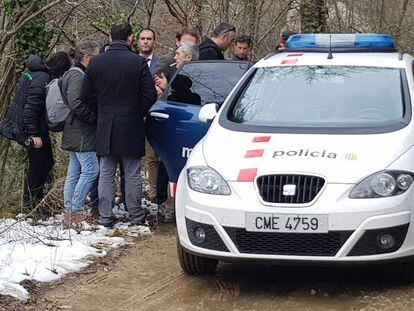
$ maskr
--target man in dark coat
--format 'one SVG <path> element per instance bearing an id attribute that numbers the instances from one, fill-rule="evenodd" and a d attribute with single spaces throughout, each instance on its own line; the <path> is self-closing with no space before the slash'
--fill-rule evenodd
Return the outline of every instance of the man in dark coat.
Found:
<path id="1" fill-rule="evenodd" d="M 46 86 L 52 79 L 61 77 L 65 71 L 70 68 L 70 59 L 67 53 L 63 52 L 54 53 L 45 63 L 39 56 L 31 55 L 26 62 L 30 83 L 21 100 L 25 100 L 23 115 L 24 130 L 27 136 L 31 138 L 32 144 L 28 151 L 28 155 L 29 165 L 25 176 L 24 197 L 24 211 L 27 212 L 36 206 L 43 198 L 43 191 L 50 172 L 54 164 L 51 141 L 49 135 L 49 131 L 46 119 Z M 17 91 L 22 93 L 22 90 Z"/>
<path id="2" fill-rule="evenodd" d="M 153 80 L 145 59 L 132 51 L 133 36 L 132 27 L 128 22 L 111 28 L 111 44 L 108 50 L 95 58 L 87 68 L 82 89 L 81 100 L 98 113 L 97 126 L 96 149 L 97 154 L 100 158 L 99 195 L 99 208 L 101 224 L 107 227 L 113 227 L 112 209 L 115 203 L 115 182 L 114 178 L 117 162 L 122 161 L 125 172 L 126 203 L 130 214 L 131 224 L 136 225 L 144 233 L 151 232 L 144 224 L 145 213 L 140 204 L 142 194 L 140 177 L 141 163 L 140 159 L 145 153 L 145 143 L 144 118 L 151 106 L 156 101 L 156 92 Z"/>
<path id="3" fill-rule="evenodd" d="M 236 31 L 235 27 L 231 24 L 227 22 L 222 22 L 214 29 L 212 34 L 212 38 L 205 38 L 199 46 L 200 60 L 225 60 L 223 53 L 225 51 L 231 46 L 236 36 Z"/>

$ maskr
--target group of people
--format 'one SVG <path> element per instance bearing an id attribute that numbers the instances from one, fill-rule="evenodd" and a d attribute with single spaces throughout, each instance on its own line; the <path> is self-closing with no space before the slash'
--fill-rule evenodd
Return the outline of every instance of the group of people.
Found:
<path id="1" fill-rule="evenodd" d="M 214 30 L 211 38 L 205 38 L 200 44 L 198 33 L 190 28 L 177 32 L 174 51 L 161 57 L 154 53 L 156 34 L 152 29 L 144 28 L 138 33 L 137 52 L 133 51 L 134 35 L 130 23 L 123 23 L 112 27 L 108 44 L 102 47 L 94 41 L 82 41 L 77 45 L 73 56 L 63 52 L 54 53 L 46 62 L 36 56 L 31 56 L 26 63 L 30 79 L 20 81 L 16 99 L 24 100 L 24 130 L 31 139 L 32 147 L 28 149 L 29 166 L 26 174 L 24 201 L 28 211 L 42 199 L 44 187 L 54 163 L 51 142 L 48 129 L 45 105 L 47 94 L 45 86 L 54 78 L 58 78 L 63 101 L 71 109 L 63 130 L 61 148 L 69 152 L 69 162 L 64 189 L 64 208 L 74 214 L 84 211 L 85 200 L 89 196 L 93 208 L 99 211 L 100 224 L 109 228 L 114 225 L 112 210 L 115 204 L 116 181 L 115 177 L 117 166 L 120 165 L 122 195 L 132 225 L 145 232 L 149 231 L 145 210 L 141 206 L 142 191 L 141 176 L 141 158 L 145 156 L 150 186 L 147 199 L 157 207 L 162 217 L 171 218 L 174 212 L 164 207 L 167 196 L 168 175 L 159 157 L 146 140 L 145 133 L 145 118 L 152 105 L 163 94 L 176 71 L 183 63 L 195 60 L 225 60 L 223 52 L 234 45 L 232 60 L 249 60 L 251 41 L 248 36 L 236 36 L 236 28 L 230 23 L 222 22 Z"/>

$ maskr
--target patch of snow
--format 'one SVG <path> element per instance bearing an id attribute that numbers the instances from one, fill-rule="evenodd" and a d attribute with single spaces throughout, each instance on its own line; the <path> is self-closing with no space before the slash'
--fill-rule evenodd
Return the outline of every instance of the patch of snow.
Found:
<path id="1" fill-rule="evenodd" d="M 93 226 L 85 223 L 80 234 L 74 230 L 63 229 L 61 223 L 62 217 L 58 216 L 42 222 L 38 225 L 33 225 L 27 221 L 18 221 L 11 219 L 0 220 L 0 294 L 9 295 L 22 300 L 29 299 L 29 292 L 19 283 L 26 279 L 44 282 L 57 280 L 69 272 L 77 271 L 87 266 L 93 258 L 106 255 L 108 250 L 125 244 L 124 238 L 119 236 L 109 236 L 111 232 L 101 226 Z"/>

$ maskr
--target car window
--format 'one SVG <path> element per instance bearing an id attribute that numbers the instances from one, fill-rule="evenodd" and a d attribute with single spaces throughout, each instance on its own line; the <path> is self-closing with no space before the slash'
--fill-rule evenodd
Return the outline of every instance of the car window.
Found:
<path id="1" fill-rule="evenodd" d="M 248 62 L 238 62 L 222 61 L 220 62 L 190 62 L 183 65 L 177 73 L 165 93 L 164 99 L 171 101 L 196 105 L 203 105 L 207 103 L 215 103 L 222 104 L 234 86 L 247 70 L 248 66 Z"/>
<path id="2" fill-rule="evenodd" d="M 257 125 L 281 127 L 326 128 L 333 127 L 337 128 L 381 126 L 401 121 L 404 116 L 404 96 L 402 79 L 401 75 L 403 71 L 397 68 L 358 67 L 344 66 L 292 66 L 285 67 L 259 68 L 254 75 L 228 115 L 231 121 L 251 125 Z"/>

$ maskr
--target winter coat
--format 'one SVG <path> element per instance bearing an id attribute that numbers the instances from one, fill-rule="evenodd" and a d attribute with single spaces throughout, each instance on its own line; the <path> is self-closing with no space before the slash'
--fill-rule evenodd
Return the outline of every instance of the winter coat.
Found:
<path id="1" fill-rule="evenodd" d="M 158 74 L 163 73 L 166 78 L 168 82 L 170 82 L 175 73 L 177 69 L 175 65 L 172 66 L 170 65 L 175 63 L 174 57 L 175 55 L 175 51 L 173 51 L 163 56 L 162 55 L 154 70 L 155 74 Z"/>
<path id="2" fill-rule="evenodd" d="M 216 44 L 210 38 L 206 38 L 200 43 L 199 48 L 199 60 L 225 60 L 224 56 L 222 52 Z"/>
<path id="3" fill-rule="evenodd" d="M 45 102 L 46 98 L 46 85 L 50 82 L 51 78 L 48 72 L 48 70 L 43 61 L 39 56 L 31 55 L 25 63 L 32 78 L 31 82 L 26 94 L 26 102 L 24 106 L 24 115 L 23 119 L 25 132 L 28 136 L 43 137 L 48 135 L 48 130 L 46 116 L 46 106 Z"/>
<path id="4" fill-rule="evenodd" d="M 83 74 L 76 70 L 69 70 L 63 77 L 61 82 L 62 96 L 65 102 L 69 107 L 71 111 L 65 123 L 62 139 L 62 149 L 69 151 L 80 152 L 84 152 L 95 151 L 96 135 L 96 124 L 97 114 L 93 111 L 81 101 L 81 91 L 83 80 Z M 80 64 L 74 65 L 82 70 L 86 69 Z"/>
<path id="5" fill-rule="evenodd" d="M 144 58 L 131 51 L 130 45 L 123 41 L 114 41 L 106 52 L 94 58 L 86 71 L 82 88 L 81 100 L 98 113 L 97 124 L 96 149 L 98 156 L 131 157 L 142 157 L 145 153 L 145 141 L 144 118 L 155 101 L 157 95 L 152 77 Z"/>

